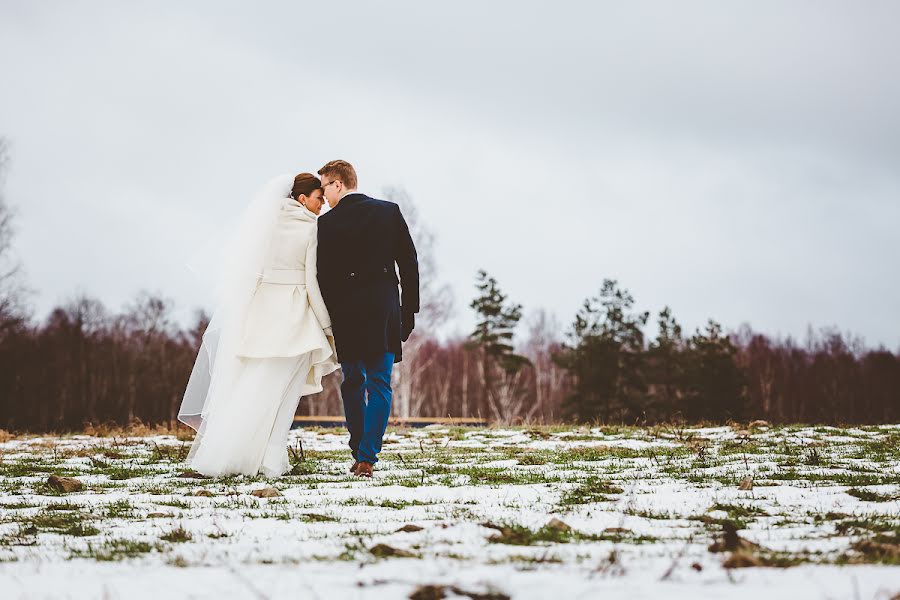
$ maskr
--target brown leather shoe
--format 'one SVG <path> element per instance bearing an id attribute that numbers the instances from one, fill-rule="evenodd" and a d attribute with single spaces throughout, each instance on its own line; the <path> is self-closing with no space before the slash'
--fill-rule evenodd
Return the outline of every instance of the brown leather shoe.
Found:
<path id="1" fill-rule="evenodd" d="M 358 466 L 354 474 L 358 477 L 366 477 L 371 478 L 373 475 L 373 465 L 370 463 L 364 461 L 360 461 Z"/>
<path id="2" fill-rule="evenodd" d="M 358 462 L 356 459 L 351 467 L 350 466 L 349 473 L 354 474 L 359 464 L 359 460 Z"/>

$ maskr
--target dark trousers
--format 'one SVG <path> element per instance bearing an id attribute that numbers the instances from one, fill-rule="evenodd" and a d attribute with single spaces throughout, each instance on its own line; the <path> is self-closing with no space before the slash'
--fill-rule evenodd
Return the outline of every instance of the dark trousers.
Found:
<path id="1" fill-rule="evenodd" d="M 341 363 L 343 376 L 341 387 L 341 391 L 347 428 L 350 433 L 349 445 L 355 460 L 375 464 L 382 445 L 382 439 L 389 419 L 392 395 L 391 384 L 391 374 L 394 361 L 394 354 L 387 352 L 373 359 L 345 362 Z"/>

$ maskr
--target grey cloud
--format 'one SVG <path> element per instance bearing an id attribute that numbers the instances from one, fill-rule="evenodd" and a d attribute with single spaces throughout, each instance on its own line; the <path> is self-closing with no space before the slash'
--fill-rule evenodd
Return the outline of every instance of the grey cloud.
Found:
<path id="1" fill-rule="evenodd" d="M 713 316 L 732 328 L 745 319 L 764 331 L 801 334 L 812 325 L 836 324 L 864 334 L 870 343 L 900 344 L 900 283 L 887 262 L 896 246 L 895 224 L 900 222 L 900 50 L 894 30 L 900 8 L 892 2 L 637 2 L 273 3 L 185 3 L 6 3 L 0 9 L 0 64 L 5 91 L 0 97 L 0 132 L 13 140 L 13 162 L 6 195 L 22 207 L 20 251 L 44 309 L 81 287 L 118 306 L 143 287 L 164 291 L 187 311 L 207 298 L 180 266 L 193 247 L 231 216 L 263 180 L 278 172 L 310 170 L 339 155 L 358 165 L 365 189 L 375 193 L 388 184 L 406 185 L 439 238 L 437 263 L 458 294 L 460 331 L 469 329 L 467 305 L 475 269 L 485 266 L 527 307 L 549 306 L 565 322 L 605 276 L 616 276 L 652 311 L 668 303 L 689 327 Z"/>

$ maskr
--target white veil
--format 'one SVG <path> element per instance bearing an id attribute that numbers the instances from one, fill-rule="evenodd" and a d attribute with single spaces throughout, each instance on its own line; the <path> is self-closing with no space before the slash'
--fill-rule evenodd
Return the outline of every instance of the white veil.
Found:
<path id="1" fill-rule="evenodd" d="M 249 305 L 262 274 L 280 208 L 292 189 L 294 177 L 288 173 L 271 179 L 255 195 L 238 220 L 232 231 L 218 244 L 208 244 L 201 256 L 195 255 L 187 265 L 199 277 L 214 283 L 215 305 L 210 322 L 206 330 L 177 415 L 178 420 L 198 431 L 205 417 L 221 398 L 230 392 L 239 364 L 235 351 Z"/>

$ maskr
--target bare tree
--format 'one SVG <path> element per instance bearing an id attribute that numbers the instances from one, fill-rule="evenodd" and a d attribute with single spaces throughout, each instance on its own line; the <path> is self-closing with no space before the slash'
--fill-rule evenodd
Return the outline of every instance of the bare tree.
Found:
<path id="1" fill-rule="evenodd" d="M 434 253 L 435 235 L 424 223 L 410 195 L 402 187 L 390 187 L 385 190 L 385 197 L 399 205 L 410 230 L 418 255 L 420 295 L 420 311 L 416 318 L 416 327 L 403 349 L 403 360 L 393 372 L 395 394 L 394 399 L 394 413 L 401 417 L 416 416 L 411 409 L 413 405 L 412 395 L 418 379 L 428 368 L 432 359 L 419 356 L 421 347 L 448 321 L 453 312 L 453 300 L 450 285 L 439 283 Z"/>
<path id="2" fill-rule="evenodd" d="M 543 422 L 551 422 L 559 415 L 561 404 L 567 392 L 568 373 L 553 360 L 553 354 L 561 349 L 562 341 L 561 332 L 562 328 L 555 315 L 549 313 L 544 309 L 539 309 L 531 314 L 527 320 L 528 336 L 522 347 L 522 353 L 530 359 L 533 365 L 533 385 L 534 401 L 524 415 L 524 421 L 530 421 L 539 416 Z"/>
<path id="3" fill-rule="evenodd" d="M 22 282 L 22 273 L 21 264 L 12 256 L 12 243 L 14 236 L 14 212 L 5 199 L 2 193 L 9 161 L 8 144 L 6 138 L 0 137 L 0 341 L 6 336 L 10 329 L 22 323 L 25 318 L 25 296 L 27 291 Z"/>

